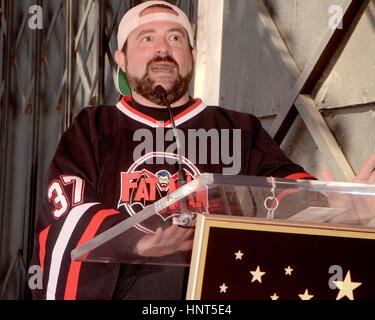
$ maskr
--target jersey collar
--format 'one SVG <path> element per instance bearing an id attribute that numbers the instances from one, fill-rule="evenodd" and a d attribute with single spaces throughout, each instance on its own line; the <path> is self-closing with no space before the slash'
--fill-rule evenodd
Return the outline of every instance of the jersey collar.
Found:
<path id="1" fill-rule="evenodd" d="M 136 109 L 130 106 L 127 101 L 129 97 L 123 97 L 115 106 L 123 113 L 129 117 L 148 126 L 155 128 L 160 127 L 167 127 L 165 128 L 171 127 L 171 123 L 170 119 L 165 122 L 160 121 L 148 115 L 143 113 Z M 204 110 L 207 106 L 203 103 L 201 99 L 197 98 L 193 104 L 175 116 L 174 115 L 174 119 L 176 126 L 180 125 L 185 122 L 189 120 Z"/>

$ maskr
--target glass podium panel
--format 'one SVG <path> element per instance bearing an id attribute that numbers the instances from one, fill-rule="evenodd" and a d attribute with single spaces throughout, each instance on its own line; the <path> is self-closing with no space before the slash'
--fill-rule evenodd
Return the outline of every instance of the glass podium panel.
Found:
<path id="1" fill-rule="evenodd" d="M 131 216 L 122 212 L 124 220 L 77 248 L 71 252 L 72 260 L 93 262 L 116 263 L 169 265 L 190 265 L 192 249 L 194 240 L 195 223 L 198 215 L 214 215 L 237 216 L 251 223 L 282 222 L 283 226 L 288 225 L 308 225 L 320 228 L 335 228 L 355 230 L 366 232 L 375 232 L 375 185 L 305 180 L 288 180 L 270 177 L 230 176 L 206 173 Z M 128 202 L 123 206 L 131 206 Z"/>

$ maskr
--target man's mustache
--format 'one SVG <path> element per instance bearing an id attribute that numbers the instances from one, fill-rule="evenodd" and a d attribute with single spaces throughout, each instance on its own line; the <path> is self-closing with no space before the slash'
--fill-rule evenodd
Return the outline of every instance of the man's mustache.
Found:
<path id="1" fill-rule="evenodd" d="M 177 61 L 171 56 L 170 55 L 162 56 L 158 55 L 160 56 L 156 56 L 151 60 L 147 63 L 147 70 L 149 70 L 149 69 L 153 63 L 164 62 L 169 62 L 173 64 L 178 71 L 179 67 Z"/>

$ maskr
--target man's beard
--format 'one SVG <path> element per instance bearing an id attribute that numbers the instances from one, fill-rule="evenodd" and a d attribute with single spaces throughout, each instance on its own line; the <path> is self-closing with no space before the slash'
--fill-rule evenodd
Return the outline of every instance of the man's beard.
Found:
<path id="1" fill-rule="evenodd" d="M 177 77 L 169 88 L 165 88 L 167 93 L 167 101 L 171 104 L 177 101 L 185 95 L 189 88 L 189 85 L 193 75 L 193 66 L 191 71 L 185 76 L 181 76 L 179 71 L 179 67 L 176 61 L 170 56 L 164 57 L 157 57 L 148 63 L 146 67 L 146 74 L 142 78 L 138 78 L 127 73 L 127 78 L 130 88 L 148 100 L 159 105 L 164 105 L 164 101 L 155 95 L 155 81 L 149 77 L 149 71 L 152 63 L 161 62 L 172 62 L 177 72 Z"/>

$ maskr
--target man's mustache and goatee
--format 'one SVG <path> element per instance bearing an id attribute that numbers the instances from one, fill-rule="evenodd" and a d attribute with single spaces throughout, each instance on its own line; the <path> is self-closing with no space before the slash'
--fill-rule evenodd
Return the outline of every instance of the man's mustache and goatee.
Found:
<path id="1" fill-rule="evenodd" d="M 190 82 L 193 76 L 194 64 L 192 64 L 192 70 L 185 76 L 181 76 L 179 65 L 173 57 L 169 55 L 161 56 L 163 55 L 157 55 L 146 64 L 146 73 L 142 78 L 138 78 L 127 73 L 127 78 L 131 89 L 135 91 L 148 100 L 159 105 L 164 105 L 164 102 L 160 98 L 155 95 L 155 88 L 157 84 L 155 82 L 150 76 L 150 71 L 157 71 L 162 70 L 170 72 L 176 72 L 177 76 L 175 80 L 172 80 L 170 86 L 164 85 L 167 93 L 167 99 L 171 104 L 179 100 L 188 91 Z M 166 62 L 169 64 L 162 65 L 161 62 Z"/>

